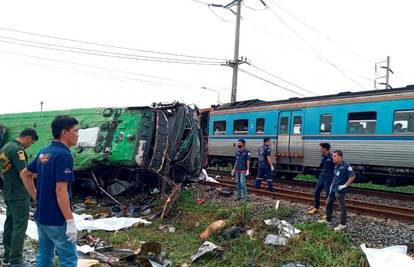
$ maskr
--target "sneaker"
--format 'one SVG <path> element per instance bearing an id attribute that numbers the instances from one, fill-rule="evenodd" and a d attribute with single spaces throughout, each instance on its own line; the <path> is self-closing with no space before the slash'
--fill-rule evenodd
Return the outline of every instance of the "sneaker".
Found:
<path id="1" fill-rule="evenodd" d="M 330 222 L 325 219 L 321 219 L 317 221 L 319 222 L 317 223 L 324 223 L 328 224 Z"/>
<path id="2" fill-rule="evenodd" d="M 327 216 L 326 215 L 324 215 L 320 217 L 322 218 L 320 219 L 326 220 Z"/>
<path id="3" fill-rule="evenodd" d="M 317 208 L 311 208 L 310 210 L 309 208 L 308 214 L 312 214 L 311 215 L 319 213 L 320 210 Z"/>
<path id="4" fill-rule="evenodd" d="M 340 231 L 346 228 L 346 225 L 339 224 L 339 225 L 334 228 L 334 231 Z"/>

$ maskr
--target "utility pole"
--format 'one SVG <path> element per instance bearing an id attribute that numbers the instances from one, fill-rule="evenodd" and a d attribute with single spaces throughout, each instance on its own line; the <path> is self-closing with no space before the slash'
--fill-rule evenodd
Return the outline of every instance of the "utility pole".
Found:
<path id="1" fill-rule="evenodd" d="M 42 100 L 40 103 L 41 108 L 40 106 L 40 111 L 43 111 L 43 106 L 44 102 Z"/>
<path id="2" fill-rule="evenodd" d="M 241 8 L 241 4 L 242 0 L 236 0 L 227 6 L 234 4 L 236 1 L 237 3 L 236 24 L 235 41 L 233 62 L 231 62 L 231 65 L 233 69 L 232 87 L 231 96 L 231 103 L 236 102 L 237 96 L 237 88 L 238 74 L 239 56 L 239 52 L 240 32 Z"/>
<path id="3" fill-rule="evenodd" d="M 390 76 L 390 72 L 392 74 L 394 74 L 390 67 L 390 56 L 387 56 L 387 59 L 384 61 L 379 62 L 375 63 L 375 73 L 378 75 L 379 75 L 379 69 L 385 69 L 386 71 L 385 75 L 380 76 L 377 76 L 374 80 L 374 88 L 377 89 L 377 80 L 384 79 L 385 77 L 385 82 L 380 82 L 379 85 L 385 85 L 385 89 L 392 89 L 392 86 L 391 88 L 389 80 Z M 384 65 L 385 62 L 385 67 Z"/>

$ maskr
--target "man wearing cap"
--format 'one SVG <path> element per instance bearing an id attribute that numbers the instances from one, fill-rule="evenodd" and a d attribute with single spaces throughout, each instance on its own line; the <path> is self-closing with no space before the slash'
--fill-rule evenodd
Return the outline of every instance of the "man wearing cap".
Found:
<path id="1" fill-rule="evenodd" d="M 351 166 L 343 160 L 343 154 L 341 150 L 337 150 L 332 153 L 332 158 L 335 165 L 334 176 L 326 206 L 326 220 L 322 220 L 319 222 L 330 222 L 332 218 L 334 200 L 338 199 L 340 210 L 341 211 L 340 218 L 340 224 L 333 229 L 336 231 L 340 231 L 346 228 L 347 218 L 347 211 L 345 203 L 345 196 L 347 189 L 352 183 L 355 179 L 356 175 Z"/>
<path id="2" fill-rule="evenodd" d="M 6 220 L 4 226 L 3 241 L 4 247 L 3 264 L 10 266 L 29 266 L 24 262 L 23 255 L 23 248 L 26 230 L 28 223 L 30 203 L 30 196 L 35 200 L 36 194 L 34 186 L 30 187 L 29 192 L 25 189 L 26 180 L 20 178 L 20 174 L 27 165 L 28 157 L 25 150 L 31 146 L 34 142 L 38 140 L 38 136 L 35 130 L 29 128 L 24 130 L 20 133 L 19 137 L 6 144 L 0 151 L 0 163 L 2 175 L 4 178 L 4 198 L 7 210 L 6 213 Z"/>
<path id="3" fill-rule="evenodd" d="M 258 150 L 259 161 L 259 165 L 258 174 L 255 181 L 255 189 L 259 189 L 261 184 L 264 179 L 267 181 L 268 185 L 268 191 L 272 192 L 273 190 L 274 192 L 272 183 L 273 179 L 273 175 L 274 167 L 272 162 L 271 153 L 271 146 L 270 148 L 271 143 L 270 138 L 264 138 L 263 140 L 263 144 Z"/>
<path id="4" fill-rule="evenodd" d="M 246 178 L 249 174 L 250 158 L 250 153 L 245 147 L 246 143 L 244 139 L 240 139 L 239 141 L 238 139 L 238 149 L 236 153 L 236 161 L 234 167 L 232 171 L 232 175 L 236 175 L 237 195 L 237 200 L 242 198 L 246 201 L 248 200 L 246 182 Z"/>
<path id="5" fill-rule="evenodd" d="M 320 167 L 323 169 L 319 176 L 318 182 L 315 188 L 314 197 L 314 207 L 307 212 L 310 214 L 314 214 L 319 213 L 320 209 L 320 194 L 324 188 L 326 194 L 326 198 L 328 198 L 329 194 L 330 187 L 333 179 L 334 173 L 334 165 L 332 155 L 329 150 L 330 150 L 330 143 L 320 143 L 321 160 Z"/>

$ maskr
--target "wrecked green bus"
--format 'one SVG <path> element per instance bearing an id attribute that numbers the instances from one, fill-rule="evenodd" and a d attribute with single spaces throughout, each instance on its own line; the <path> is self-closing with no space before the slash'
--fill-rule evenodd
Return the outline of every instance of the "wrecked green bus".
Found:
<path id="1" fill-rule="evenodd" d="M 100 186 L 107 187 L 116 181 L 125 187 L 130 184 L 143 186 L 156 177 L 167 177 L 176 182 L 190 181 L 200 174 L 203 158 L 203 141 L 198 122 L 198 110 L 182 103 L 175 102 L 170 104 L 154 104 L 150 107 L 102 108 L 75 109 L 69 110 L 36 112 L 0 115 L 0 147 L 10 140 L 16 138 L 23 129 L 30 127 L 36 129 L 40 139 L 27 150 L 29 160 L 35 158 L 36 154 L 52 140 L 51 122 L 57 115 L 69 115 L 75 117 L 79 122 L 79 135 L 78 144 L 71 150 L 74 158 L 74 169 L 80 179 L 87 180 L 93 176 L 99 177 Z"/>

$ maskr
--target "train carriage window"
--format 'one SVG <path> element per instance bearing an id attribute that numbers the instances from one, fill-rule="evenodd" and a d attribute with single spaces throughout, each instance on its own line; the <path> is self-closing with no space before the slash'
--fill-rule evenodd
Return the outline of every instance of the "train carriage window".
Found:
<path id="1" fill-rule="evenodd" d="M 414 131 L 414 110 L 406 110 L 402 111 L 397 111 L 394 113 L 393 130 L 394 133 L 413 133 Z"/>
<path id="2" fill-rule="evenodd" d="M 348 133 L 353 134 L 370 134 L 375 133 L 376 129 L 377 112 L 359 112 L 357 113 L 349 113 L 348 116 Z"/>
<path id="3" fill-rule="evenodd" d="M 263 134 L 264 132 L 265 119 L 263 118 L 259 118 L 257 119 L 256 120 L 256 134 Z"/>
<path id="4" fill-rule="evenodd" d="M 226 130 L 226 121 L 215 121 L 214 124 L 214 134 L 225 134 Z"/>
<path id="5" fill-rule="evenodd" d="M 287 134 L 288 132 L 288 127 L 289 121 L 288 117 L 281 117 L 280 122 L 280 128 L 279 126 L 280 132 L 278 133 L 283 134 Z"/>
<path id="6" fill-rule="evenodd" d="M 235 120 L 234 123 L 233 133 L 236 134 L 247 134 L 248 132 L 248 120 L 246 119 L 242 119 L 244 120 Z"/>
<path id="7" fill-rule="evenodd" d="M 332 115 L 330 114 L 324 114 L 320 116 L 320 133 L 323 134 L 330 134 L 332 130 Z"/>
<path id="8" fill-rule="evenodd" d="M 294 120 L 293 127 L 293 134 L 301 134 L 302 122 L 302 117 L 300 116 L 295 116 L 293 122 Z"/>

